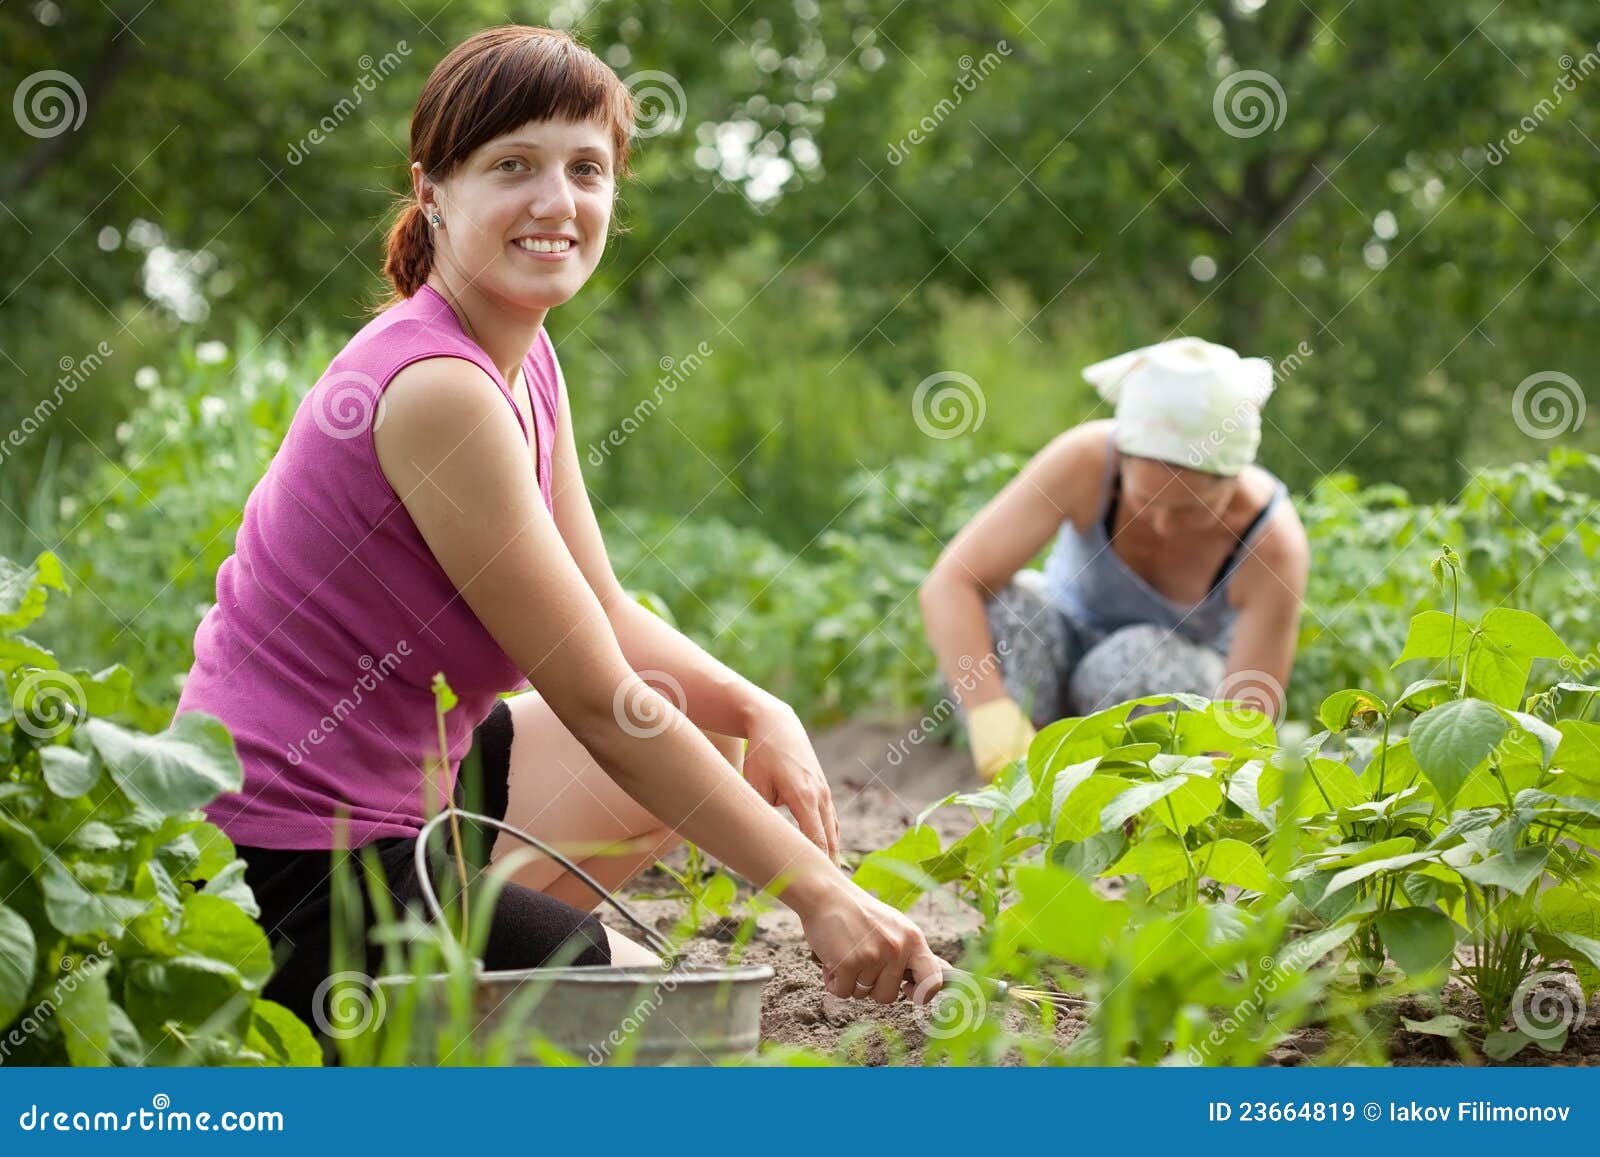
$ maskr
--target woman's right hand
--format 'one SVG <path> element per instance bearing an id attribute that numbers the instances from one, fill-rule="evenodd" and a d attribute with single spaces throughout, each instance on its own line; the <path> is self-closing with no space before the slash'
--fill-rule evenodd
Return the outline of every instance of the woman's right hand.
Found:
<path id="1" fill-rule="evenodd" d="M 876 899 L 841 875 L 829 893 L 800 913 L 805 935 L 822 967 L 826 990 L 839 998 L 871 998 L 882 1004 L 893 1004 L 903 994 L 924 1002 L 939 990 L 947 964 L 932 952 L 922 931 L 902 913 Z"/>

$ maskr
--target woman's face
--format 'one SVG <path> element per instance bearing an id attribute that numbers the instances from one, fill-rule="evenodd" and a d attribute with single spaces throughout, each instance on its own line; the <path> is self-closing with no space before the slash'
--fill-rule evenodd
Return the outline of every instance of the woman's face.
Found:
<path id="1" fill-rule="evenodd" d="M 606 243 L 616 186 L 610 133 L 600 122 L 532 121 L 477 148 L 439 187 L 422 181 L 420 165 L 412 165 L 419 189 L 431 189 L 443 226 L 434 232 L 436 266 L 480 292 L 495 295 L 516 306 L 547 310 L 572 299 L 596 268 Z"/>
<path id="2" fill-rule="evenodd" d="M 1122 459 L 1122 494 L 1132 520 L 1145 526 L 1159 539 L 1215 529 L 1223 518 L 1236 491 L 1237 479 L 1174 466 L 1160 461 L 1129 456 Z"/>

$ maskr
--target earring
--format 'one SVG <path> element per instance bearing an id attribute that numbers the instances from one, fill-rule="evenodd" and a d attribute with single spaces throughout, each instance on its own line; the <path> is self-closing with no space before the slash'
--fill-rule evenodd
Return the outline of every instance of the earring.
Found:
<path id="1" fill-rule="evenodd" d="M 436 212 L 433 212 L 431 219 L 432 225 L 436 228 L 440 227 L 441 221 L 440 215 Z"/>

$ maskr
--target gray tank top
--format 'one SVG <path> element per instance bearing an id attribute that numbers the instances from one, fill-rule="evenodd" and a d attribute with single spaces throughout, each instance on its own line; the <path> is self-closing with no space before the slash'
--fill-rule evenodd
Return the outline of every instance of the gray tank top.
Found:
<path id="1" fill-rule="evenodd" d="M 1227 602 L 1231 577 L 1279 502 L 1287 499 L 1287 486 L 1273 475 L 1274 491 L 1223 565 L 1205 598 L 1188 607 L 1165 597 L 1123 561 L 1110 546 L 1109 531 L 1118 482 L 1118 454 L 1109 454 L 1098 516 L 1086 532 L 1079 532 L 1070 519 L 1064 521 L 1044 568 L 1047 593 L 1052 603 L 1072 620 L 1084 646 L 1091 646 L 1118 629 L 1135 624 L 1154 624 L 1226 655 L 1238 612 Z"/>

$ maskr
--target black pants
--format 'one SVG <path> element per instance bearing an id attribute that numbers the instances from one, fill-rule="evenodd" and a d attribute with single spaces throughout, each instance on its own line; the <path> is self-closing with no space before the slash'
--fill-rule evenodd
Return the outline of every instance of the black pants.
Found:
<path id="1" fill-rule="evenodd" d="M 319 1001 L 318 988 L 331 973 L 333 853 L 326 850 L 283 850 L 238 846 L 237 853 L 246 863 L 246 878 L 261 909 L 260 922 L 273 946 L 275 959 L 287 948 L 288 954 L 266 986 L 263 995 L 288 1007 L 315 1029 L 327 1030 L 326 992 Z M 508 882 L 498 896 L 483 956 L 487 970 L 523 969 L 551 962 L 583 966 L 611 963 L 606 932 L 596 917 L 544 893 Z M 462 762 L 454 796 L 459 807 L 504 820 L 507 807 L 512 717 L 503 699 L 475 730 L 472 747 Z M 414 863 L 415 838 L 383 837 L 366 846 L 375 853 L 398 914 L 408 903 L 421 904 Z M 360 895 L 366 976 L 376 977 L 382 961 L 382 948 L 368 943 L 365 934 L 377 921 L 357 851 L 347 863 Z M 462 833 L 469 863 L 485 864 L 495 831 Z M 446 849 L 449 841 L 437 838 L 433 844 Z"/>

